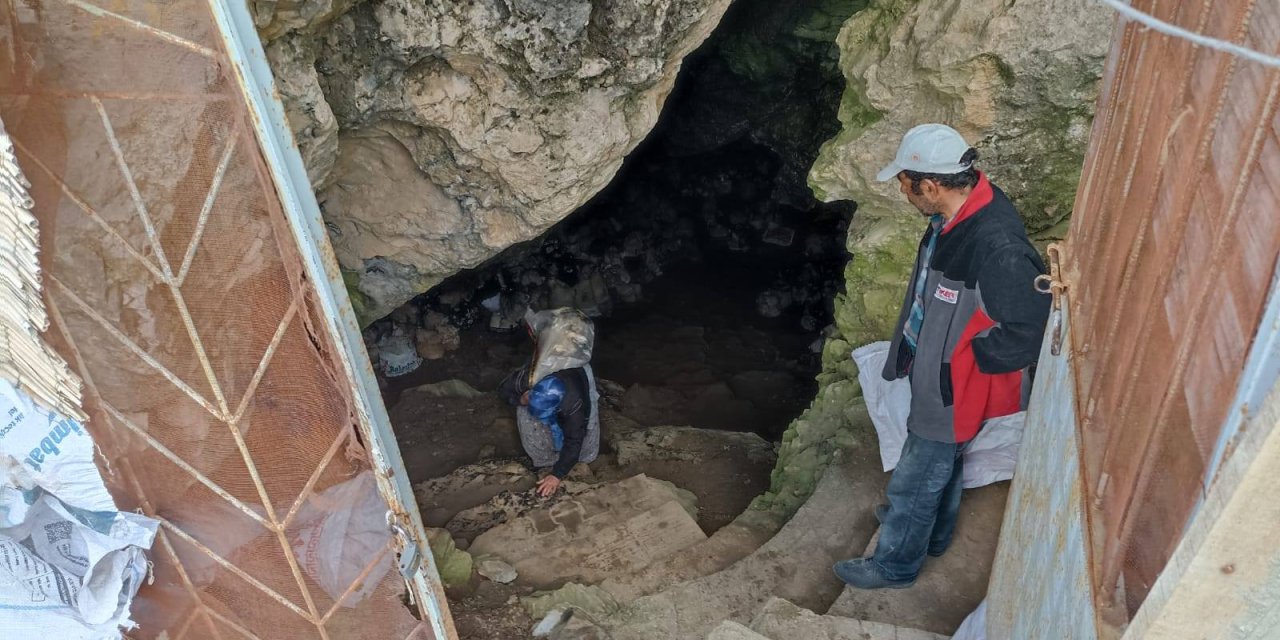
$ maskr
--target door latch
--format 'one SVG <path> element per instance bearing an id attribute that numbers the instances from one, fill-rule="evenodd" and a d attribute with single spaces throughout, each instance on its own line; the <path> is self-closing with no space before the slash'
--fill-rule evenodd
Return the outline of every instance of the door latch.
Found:
<path id="1" fill-rule="evenodd" d="M 398 560 L 398 569 L 407 586 L 411 604 L 414 598 L 413 576 L 419 569 L 422 559 L 421 551 L 416 540 L 400 522 L 393 511 L 388 510 L 386 514 L 387 525 L 394 535 L 398 537 L 401 543 L 401 549 Z"/>
<path id="2" fill-rule="evenodd" d="M 1051 243 L 1047 248 L 1049 274 L 1037 275 L 1033 285 L 1038 292 L 1052 296 L 1052 306 L 1049 323 L 1051 354 L 1057 356 L 1061 354 L 1061 350 L 1063 334 L 1063 300 L 1067 295 L 1069 287 L 1062 275 L 1061 266 L 1062 247 L 1057 243 Z"/>

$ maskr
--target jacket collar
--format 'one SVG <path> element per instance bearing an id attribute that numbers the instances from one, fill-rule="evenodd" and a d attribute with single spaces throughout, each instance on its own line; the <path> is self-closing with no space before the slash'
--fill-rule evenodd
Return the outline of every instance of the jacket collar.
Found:
<path id="1" fill-rule="evenodd" d="M 992 202 L 994 197 L 992 186 L 984 173 L 978 172 L 979 179 L 965 202 L 954 217 L 943 226 L 941 233 L 946 234 L 957 225 L 972 216 Z"/>

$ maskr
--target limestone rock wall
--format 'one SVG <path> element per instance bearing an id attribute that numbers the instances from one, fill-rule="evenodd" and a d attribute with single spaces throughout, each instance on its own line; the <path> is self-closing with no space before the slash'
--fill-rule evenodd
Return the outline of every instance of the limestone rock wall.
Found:
<path id="1" fill-rule="evenodd" d="M 1113 21 L 1111 12 L 1092 0 L 1047 0 L 1015 3 L 1004 0 L 873 0 L 844 24 L 837 38 L 847 86 L 840 106 L 841 131 L 825 144 L 808 177 L 811 188 L 821 200 L 851 199 L 859 203 L 846 243 L 851 256 L 845 272 L 845 292 L 835 303 L 836 330 L 825 346 L 817 399 L 786 432 L 770 492 L 757 500 L 756 507 L 792 510 L 811 492 L 820 471 L 840 447 L 875 444 L 849 353 L 856 346 L 890 336 L 924 222 L 900 194 L 896 182 L 880 184 L 873 177 L 894 155 L 902 134 L 914 125 L 934 121 L 952 124 L 980 151 L 979 165 L 1020 207 L 1034 240 L 1046 241 L 1063 237 L 1074 201 Z"/>
<path id="2" fill-rule="evenodd" d="M 710 34 L 731 0 L 253 0 L 252 4 L 298 141 L 362 321 L 379 317 L 453 273 L 478 264 L 512 244 L 537 236 L 600 191 L 655 123 L 684 57 Z M 1039 241 L 1060 237 L 1071 209 L 1112 23 L 1111 15 L 1091 0 L 827 0 L 789 20 L 753 21 L 723 43 L 728 74 L 764 78 L 787 73 L 789 61 L 821 52 L 820 46 L 774 50 L 776 23 L 816 41 L 835 37 L 846 87 L 839 108 L 840 131 L 827 141 L 809 173 L 809 186 L 820 201 L 854 200 L 859 207 L 847 239 L 846 293 L 835 300 L 835 332 L 826 342 L 818 397 L 786 433 L 772 488 L 755 506 L 790 511 L 802 502 L 834 452 L 870 437 L 849 350 L 889 334 L 921 228 L 920 220 L 890 184 L 874 183 L 873 174 L 892 156 L 902 132 L 923 121 L 948 121 L 982 151 L 981 167 L 1015 199 Z M 801 110 L 781 111 L 751 137 L 775 149 L 785 161 L 800 157 L 812 119 Z M 745 115 L 682 115 L 690 154 L 741 134 Z"/>
<path id="3" fill-rule="evenodd" d="M 314 0 L 259 2 L 254 7 L 288 113 L 331 232 L 331 237 L 363 321 L 377 318 L 458 270 L 476 265 L 509 245 L 536 237 L 603 188 L 655 123 L 685 55 L 707 38 L 731 0 L 473 0 Z"/>

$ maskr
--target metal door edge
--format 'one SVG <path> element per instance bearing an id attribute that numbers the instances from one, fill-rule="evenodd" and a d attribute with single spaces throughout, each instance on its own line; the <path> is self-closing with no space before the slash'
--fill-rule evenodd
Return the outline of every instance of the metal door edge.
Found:
<path id="1" fill-rule="evenodd" d="M 401 519 L 400 525 L 416 546 L 422 559 L 409 580 L 419 611 L 439 640 L 454 640 L 457 636 L 408 477 L 364 345 L 359 326 L 330 243 L 309 178 L 293 140 L 266 56 L 245 1 L 209 0 L 238 82 L 246 97 L 256 135 L 282 207 L 300 251 L 305 271 L 315 287 L 328 330 L 335 340 L 336 352 L 352 385 L 352 393 L 362 435 L 369 446 L 379 491 Z"/>

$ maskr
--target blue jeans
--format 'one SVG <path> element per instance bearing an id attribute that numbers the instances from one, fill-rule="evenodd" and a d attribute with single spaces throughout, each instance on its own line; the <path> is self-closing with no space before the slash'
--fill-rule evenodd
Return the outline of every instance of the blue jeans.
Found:
<path id="1" fill-rule="evenodd" d="M 963 444 L 937 442 L 921 438 L 909 432 L 901 457 L 891 477 L 887 490 L 889 510 L 881 524 L 879 540 L 873 558 L 887 579 L 898 581 L 914 580 L 918 575 L 927 552 L 939 556 L 950 544 L 959 510 L 962 488 L 963 458 Z"/>

